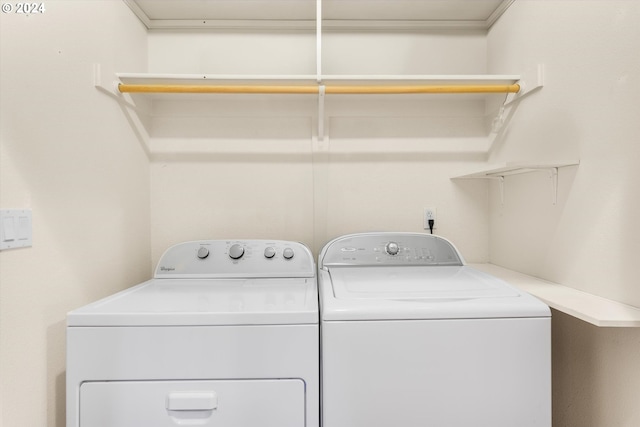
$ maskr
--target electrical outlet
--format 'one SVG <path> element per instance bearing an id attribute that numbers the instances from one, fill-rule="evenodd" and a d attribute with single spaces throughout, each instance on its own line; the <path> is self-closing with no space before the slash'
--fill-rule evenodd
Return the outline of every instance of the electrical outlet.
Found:
<path id="1" fill-rule="evenodd" d="M 423 213 L 423 227 L 425 230 L 429 230 L 429 220 L 434 220 L 434 229 L 436 228 L 437 224 L 436 218 L 437 212 L 435 207 L 427 207 L 429 208 L 424 208 Z"/>

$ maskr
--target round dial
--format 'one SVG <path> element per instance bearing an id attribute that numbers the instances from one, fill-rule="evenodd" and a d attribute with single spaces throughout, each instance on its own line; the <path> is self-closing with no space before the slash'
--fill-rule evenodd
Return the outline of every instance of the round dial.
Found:
<path id="1" fill-rule="evenodd" d="M 270 259 L 274 257 L 276 253 L 276 251 L 273 247 L 269 246 L 270 247 L 265 248 L 264 253 L 265 258 L 266 258 Z"/>
<path id="2" fill-rule="evenodd" d="M 289 248 L 285 248 L 283 251 L 283 257 L 286 259 L 290 259 L 294 257 L 294 253 L 293 249 Z"/>
<path id="3" fill-rule="evenodd" d="M 397 255 L 399 251 L 399 247 L 397 243 L 393 242 L 390 242 L 385 245 L 385 250 L 387 254 L 392 255 Z"/>
<path id="4" fill-rule="evenodd" d="M 233 259 L 237 259 L 241 258 L 244 254 L 245 251 L 243 246 L 239 244 L 234 244 L 230 247 L 229 252 L 229 257 Z"/>
<path id="5" fill-rule="evenodd" d="M 207 258 L 209 254 L 210 253 L 208 248 L 204 247 L 200 247 L 198 250 L 197 254 L 198 258 L 203 259 Z"/>

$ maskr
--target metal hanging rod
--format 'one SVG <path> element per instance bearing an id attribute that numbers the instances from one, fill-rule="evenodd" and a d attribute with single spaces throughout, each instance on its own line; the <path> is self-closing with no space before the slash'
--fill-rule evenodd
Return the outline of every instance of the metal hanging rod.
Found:
<path id="1" fill-rule="evenodd" d="M 494 84 L 466 84 L 434 85 L 323 85 L 325 94 L 450 94 L 491 93 L 517 93 L 520 89 L 520 84 L 504 84 L 500 85 Z M 320 93 L 320 85 L 192 85 L 132 84 L 118 84 L 118 90 L 122 93 L 198 93 L 239 94 L 316 94 Z"/>

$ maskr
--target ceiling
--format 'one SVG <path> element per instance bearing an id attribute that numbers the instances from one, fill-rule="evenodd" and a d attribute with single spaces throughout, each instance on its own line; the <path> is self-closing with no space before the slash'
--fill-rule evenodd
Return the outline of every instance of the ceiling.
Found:
<path id="1" fill-rule="evenodd" d="M 445 28 L 486 29 L 490 27 L 514 0 L 322 0 L 322 28 L 420 29 Z M 316 0 L 124 0 L 149 29 L 170 28 L 253 28 L 314 29 L 317 4 Z"/>

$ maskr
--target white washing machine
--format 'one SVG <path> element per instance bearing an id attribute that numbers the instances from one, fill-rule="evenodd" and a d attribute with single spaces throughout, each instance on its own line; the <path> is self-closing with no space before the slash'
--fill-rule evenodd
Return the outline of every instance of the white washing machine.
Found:
<path id="1" fill-rule="evenodd" d="M 242 427 L 319 427 L 319 343 L 317 285 L 313 256 L 305 246 L 294 242 L 266 240 L 234 241 L 209 240 L 183 243 L 169 248 L 160 259 L 153 279 L 134 287 L 69 313 L 67 332 L 67 427 L 141 427 L 188 426 Z"/>
<path id="2" fill-rule="evenodd" d="M 327 244 L 320 254 L 318 279 L 321 317 L 321 402 L 323 427 L 551 427 L 551 387 L 550 310 L 545 304 L 498 279 L 467 266 L 456 248 L 445 239 L 427 234 L 397 233 L 365 233 L 340 237 Z"/>

